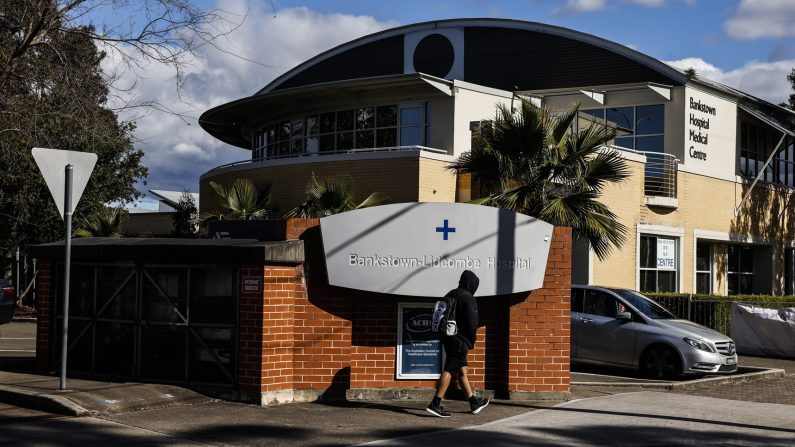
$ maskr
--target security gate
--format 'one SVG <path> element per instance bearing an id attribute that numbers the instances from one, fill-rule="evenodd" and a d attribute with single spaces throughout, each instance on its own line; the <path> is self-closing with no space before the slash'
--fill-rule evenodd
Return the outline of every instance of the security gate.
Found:
<path id="1" fill-rule="evenodd" d="M 164 382 L 233 385 L 236 377 L 237 329 L 238 302 L 237 269 L 229 266 L 206 266 L 73 264 L 72 268 L 67 368 L 72 372 Z M 63 317 L 61 268 L 56 269 L 56 308 L 55 347 L 60 346 L 60 331 Z M 55 364 L 60 362 L 60 348 L 54 350 Z"/>

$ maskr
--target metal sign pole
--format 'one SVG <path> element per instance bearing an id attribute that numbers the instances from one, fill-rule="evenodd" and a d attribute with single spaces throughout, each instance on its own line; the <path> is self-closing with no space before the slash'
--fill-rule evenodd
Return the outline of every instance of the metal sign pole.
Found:
<path id="1" fill-rule="evenodd" d="M 64 295 L 62 338 L 62 345 L 60 387 L 62 391 L 66 389 L 67 355 L 68 345 L 68 329 L 69 307 L 70 275 L 71 244 L 72 222 L 72 186 L 73 166 L 69 163 L 65 168 L 65 191 L 64 204 L 65 234 L 65 250 L 64 273 Z"/>

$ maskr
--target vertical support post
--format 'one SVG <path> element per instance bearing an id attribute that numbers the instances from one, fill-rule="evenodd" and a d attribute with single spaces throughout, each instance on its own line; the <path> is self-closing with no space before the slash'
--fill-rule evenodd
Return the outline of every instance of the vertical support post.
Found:
<path id="1" fill-rule="evenodd" d="M 20 295 L 23 287 L 20 283 L 20 250 L 18 245 L 15 254 L 15 261 L 16 261 L 15 265 L 16 269 L 15 274 L 15 280 L 14 287 L 15 285 L 16 302 L 20 305 Z"/>
<path id="2" fill-rule="evenodd" d="M 33 274 L 32 278 L 33 283 L 32 292 L 32 297 L 31 304 L 32 302 L 32 307 L 36 308 L 37 304 L 37 286 L 36 282 L 37 278 L 37 259 L 33 257 L 32 261 L 33 265 Z"/>
<path id="3" fill-rule="evenodd" d="M 65 188 L 64 207 L 65 231 L 65 249 L 64 272 L 64 301 L 62 330 L 61 363 L 60 390 L 66 390 L 67 353 L 68 347 L 68 329 L 69 307 L 70 275 L 71 246 L 72 218 L 73 213 L 71 200 L 72 198 L 72 186 L 73 166 L 69 163 L 65 168 Z"/>
<path id="4" fill-rule="evenodd" d="M 691 321 L 692 321 L 691 317 L 692 301 L 692 293 L 690 294 L 688 294 L 687 305 L 687 319 Z"/>

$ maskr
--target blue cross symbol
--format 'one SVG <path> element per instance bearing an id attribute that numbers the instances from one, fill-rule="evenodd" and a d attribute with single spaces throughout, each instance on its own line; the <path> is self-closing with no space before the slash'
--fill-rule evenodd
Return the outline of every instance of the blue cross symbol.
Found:
<path id="1" fill-rule="evenodd" d="M 443 239 L 448 241 L 448 237 L 449 233 L 455 232 L 457 230 L 453 227 L 449 227 L 448 221 L 449 220 L 445 219 L 442 227 L 436 227 L 436 232 L 443 233 Z"/>

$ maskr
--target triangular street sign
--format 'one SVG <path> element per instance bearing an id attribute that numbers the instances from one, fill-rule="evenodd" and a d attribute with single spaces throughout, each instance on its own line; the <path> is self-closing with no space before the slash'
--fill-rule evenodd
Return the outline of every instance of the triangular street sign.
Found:
<path id="1" fill-rule="evenodd" d="M 71 164 L 73 168 L 71 201 L 72 205 L 72 212 L 76 208 L 93 170 L 97 160 L 97 155 L 93 153 L 41 148 L 32 148 L 32 154 L 54 199 L 60 215 L 64 219 L 65 183 L 65 167 Z"/>

